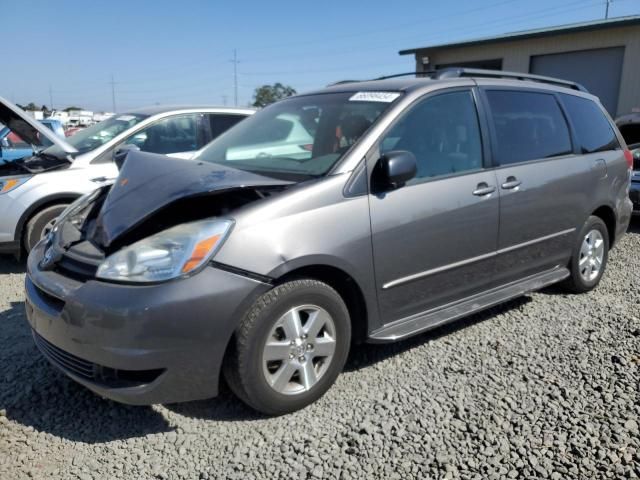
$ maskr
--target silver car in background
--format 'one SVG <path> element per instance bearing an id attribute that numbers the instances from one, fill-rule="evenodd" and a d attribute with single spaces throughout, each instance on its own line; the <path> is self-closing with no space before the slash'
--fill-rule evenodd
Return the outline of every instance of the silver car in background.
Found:
<path id="1" fill-rule="evenodd" d="M 34 147 L 35 156 L 0 166 L 0 253 L 19 254 L 30 249 L 50 231 L 55 219 L 68 205 L 81 196 L 113 180 L 118 174 L 116 159 L 132 149 L 182 158 L 188 158 L 226 130 L 255 112 L 247 108 L 158 106 L 140 109 L 112 117 L 66 138 L 59 137 L 7 100 L 0 98 L 0 121 L 13 130 Z"/>

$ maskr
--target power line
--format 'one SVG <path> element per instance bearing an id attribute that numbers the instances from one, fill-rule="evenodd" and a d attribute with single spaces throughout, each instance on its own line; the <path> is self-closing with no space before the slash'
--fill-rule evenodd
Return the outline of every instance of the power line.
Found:
<path id="1" fill-rule="evenodd" d="M 111 81 L 109 83 L 111 84 L 112 96 L 112 110 L 115 114 L 116 112 L 116 103 L 115 88 L 116 82 L 114 81 L 114 77 L 112 73 L 111 77 Z"/>
<path id="2" fill-rule="evenodd" d="M 233 64 L 234 76 L 234 104 L 237 108 L 238 104 L 238 79 L 237 66 L 239 62 L 237 58 L 237 51 L 235 48 L 233 51 L 233 58 L 234 59 L 230 60 Z"/>

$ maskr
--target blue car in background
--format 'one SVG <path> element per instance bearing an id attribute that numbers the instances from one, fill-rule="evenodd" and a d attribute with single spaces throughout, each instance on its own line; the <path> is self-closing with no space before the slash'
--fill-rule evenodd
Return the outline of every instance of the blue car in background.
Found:
<path id="1" fill-rule="evenodd" d="M 25 142 L 16 135 L 11 133 L 11 130 L 7 127 L 0 125 L 0 163 L 6 163 L 30 156 L 34 153 L 31 145 Z M 45 119 L 40 121 L 57 135 L 63 138 L 65 137 L 62 123 L 58 120 L 54 119 Z M 52 144 L 45 138 L 44 147 L 49 146 Z"/>

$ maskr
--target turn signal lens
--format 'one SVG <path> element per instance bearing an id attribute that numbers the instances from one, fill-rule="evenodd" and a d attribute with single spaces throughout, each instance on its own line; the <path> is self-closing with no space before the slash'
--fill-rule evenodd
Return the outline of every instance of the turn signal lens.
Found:
<path id="1" fill-rule="evenodd" d="M 221 237 L 219 234 L 200 241 L 196 244 L 190 257 L 184 265 L 182 269 L 182 273 L 188 273 L 196 268 L 208 257 L 210 253 L 215 247 Z"/>

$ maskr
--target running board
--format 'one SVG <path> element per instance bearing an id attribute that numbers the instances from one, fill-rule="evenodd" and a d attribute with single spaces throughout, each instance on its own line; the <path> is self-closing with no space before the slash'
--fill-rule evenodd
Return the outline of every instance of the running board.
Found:
<path id="1" fill-rule="evenodd" d="M 542 273 L 527 277 L 522 280 L 489 290 L 460 301 L 392 322 L 373 332 L 369 336 L 368 341 L 372 343 L 383 343 L 396 341 L 429 330 L 471 314 L 545 287 L 551 284 L 561 281 L 571 274 L 566 267 L 557 267 Z"/>

